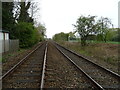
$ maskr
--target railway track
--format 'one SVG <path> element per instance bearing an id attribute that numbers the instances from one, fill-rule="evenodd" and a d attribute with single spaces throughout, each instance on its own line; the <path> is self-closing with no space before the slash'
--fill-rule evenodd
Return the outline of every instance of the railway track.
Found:
<path id="1" fill-rule="evenodd" d="M 47 43 L 45 42 L 41 44 L 30 53 L 24 58 L 13 67 L 0 78 L 1 81 L 2 79 L 2 83 L 3 89 L 6 88 L 40 88 L 41 84 L 41 81 L 43 77 L 42 76 L 43 69 L 44 65 L 43 64 L 46 59 L 47 47 Z"/>
<path id="2" fill-rule="evenodd" d="M 18 63 L 7 72 L 0 78 L 3 82 L 3 89 L 6 88 L 36 88 L 40 89 L 47 88 L 73 88 L 100 89 L 107 89 L 111 88 L 118 89 L 119 87 L 120 76 L 117 74 L 113 72 L 95 64 L 89 60 L 67 49 L 56 43 L 50 42 L 49 41 L 41 44 L 30 53 Z"/>
<path id="3" fill-rule="evenodd" d="M 49 42 L 50 43 L 44 43 L 39 46 L 29 54 L 17 64 L 12 68 L 5 74 L 2 76 L 1 80 L 3 80 L 3 89 L 6 88 L 36 88 L 40 89 L 47 88 L 88 88 L 93 89 L 97 88 L 89 79 L 84 76 L 84 74 L 80 71 L 72 64 L 67 60 L 67 58 L 62 55 L 56 48 L 53 44 Z"/>
<path id="4" fill-rule="evenodd" d="M 57 88 L 55 89 L 60 88 L 79 88 L 94 89 L 98 87 L 88 79 L 85 75 L 70 62 L 69 62 L 67 58 L 63 56 L 63 54 L 57 50 L 55 46 L 50 42 L 48 44 L 47 60 L 46 64 L 46 68 L 44 80 L 44 86 L 42 87 L 47 88 Z"/>
<path id="5" fill-rule="evenodd" d="M 97 87 L 101 89 L 112 89 L 110 88 L 115 89 L 120 89 L 120 75 L 117 75 L 119 74 L 113 72 L 113 71 L 107 69 L 100 66 L 95 63 L 94 63 L 90 60 L 78 54 L 77 54 L 74 52 L 56 43 L 54 44 L 59 51 L 67 58 L 77 67 L 83 72 L 84 72 L 85 75 L 95 84 L 96 84 Z"/>

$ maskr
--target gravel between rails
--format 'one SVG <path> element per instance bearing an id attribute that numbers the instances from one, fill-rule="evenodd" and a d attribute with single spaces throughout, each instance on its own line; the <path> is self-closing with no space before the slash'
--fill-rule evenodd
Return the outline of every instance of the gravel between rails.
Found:
<path id="1" fill-rule="evenodd" d="M 77 56 L 70 52 L 59 46 L 58 46 L 61 50 L 73 60 L 74 60 L 75 64 L 76 63 L 88 74 L 96 81 L 104 88 L 108 89 L 112 88 L 117 89 L 119 88 L 119 83 L 120 83 L 118 79 L 113 77 L 113 76 L 108 73 L 107 73 L 99 68 L 98 68 L 94 65 L 83 59 Z"/>
<path id="2" fill-rule="evenodd" d="M 27 60 L 10 75 L 6 78 L 4 79 L 2 85 L 3 83 L 3 89 L 6 88 L 40 88 L 40 82 L 41 78 L 42 66 L 44 56 L 45 44 L 44 42 L 44 45 L 43 45 L 36 50 L 31 56 L 27 58 Z"/>
<path id="3" fill-rule="evenodd" d="M 46 68 L 45 77 L 44 88 L 84 88 L 95 89 L 95 88 L 87 78 L 86 80 L 86 77 L 81 73 L 83 72 L 78 71 L 78 69 L 74 66 L 73 65 L 69 60 L 68 62 L 68 59 L 63 56 L 64 55 L 60 53 L 53 44 L 49 42 L 48 45 L 47 59 L 47 63 Z"/>

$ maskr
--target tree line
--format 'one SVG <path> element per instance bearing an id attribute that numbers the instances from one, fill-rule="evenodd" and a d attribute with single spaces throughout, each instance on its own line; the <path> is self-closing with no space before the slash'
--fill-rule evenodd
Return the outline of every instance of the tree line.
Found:
<path id="1" fill-rule="evenodd" d="M 84 46 L 86 45 L 88 39 L 89 40 L 104 41 L 104 42 L 109 41 L 115 41 L 119 42 L 120 41 L 120 37 L 119 35 L 120 29 L 118 28 L 114 28 L 112 22 L 111 24 L 111 20 L 109 18 L 103 17 L 102 17 L 98 19 L 97 18 L 96 16 L 92 16 L 88 15 L 89 16 L 81 16 L 77 19 L 76 24 L 73 24 L 73 25 L 75 29 L 76 30 L 72 33 L 74 34 L 74 32 L 79 34 L 79 36 L 81 40 L 81 45 Z M 66 38 L 62 36 L 62 35 L 66 33 L 58 33 L 60 34 L 55 34 L 53 37 L 54 40 L 59 40 L 59 39 L 61 40 L 61 38 Z M 70 34 L 65 36 L 68 38 L 69 36 L 70 38 Z M 62 40 L 66 40 L 67 42 L 67 39 L 62 39 Z M 61 36 L 63 37 L 60 37 Z"/>
<path id="2" fill-rule="evenodd" d="M 43 41 L 45 37 L 45 34 L 46 30 L 45 25 L 39 24 L 36 26 L 35 27 L 35 22 L 33 16 L 33 11 L 38 7 L 33 3 L 30 1 L 26 2 L 28 1 L 24 0 L 24 3 L 23 0 L 21 0 L 21 2 L 13 0 L 13 2 L 2 2 L 2 29 L 5 30 L 9 31 L 10 35 L 10 39 L 19 39 L 20 43 L 20 47 L 23 48 L 31 47 L 32 46 L 38 42 L 41 41 Z M 32 11 L 30 14 L 30 10 Z M 36 6 L 36 8 L 34 8 L 35 6 Z"/>

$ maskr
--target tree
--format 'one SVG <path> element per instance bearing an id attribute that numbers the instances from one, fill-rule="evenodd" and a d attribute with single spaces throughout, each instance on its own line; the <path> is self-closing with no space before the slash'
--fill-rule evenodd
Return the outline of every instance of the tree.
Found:
<path id="1" fill-rule="evenodd" d="M 7 30 L 10 32 L 10 38 L 13 38 L 14 37 L 13 34 L 15 23 L 15 18 L 13 17 L 13 13 L 14 3 L 12 2 L 2 2 L 2 29 Z"/>
<path id="2" fill-rule="evenodd" d="M 44 25 L 40 24 L 37 26 L 37 29 L 40 35 L 40 41 L 43 41 L 45 39 L 46 35 L 46 29 Z"/>
<path id="3" fill-rule="evenodd" d="M 68 41 L 68 39 L 69 33 L 65 33 L 61 32 L 61 33 L 56 34 L 53 36 L 53 40 L 58 41 Z"/>
<path id="4" fill-rule="evenodd" d="M 79 17 L 76 23 L 76 25 L 74 25 L 76 29 L 76 30 L 79 34 L 81 38 L 81 45 L 84 46 L 86 45 L 86 41 L 88 36 L 92 34 L 95 34 L 96 30 L 96 26 L 95 17 L 97 16 L 91 16 L 89 15 L 88 17 L 82 16 Z"/>
<path id="5" fill-rule="evenodd" d="M 18 22 L 26 22 L 33 23 L 33 21 L 32 17 L 29 16 L 28 9 L 30 8 L 31 2 L 20 2 L 20 14 L 18 20 Z"/>
<path id="6" fill-rule="evenodd" d="M 110 30 L 110 34 L 109 37 L 111 41 L 115 41 L 120 42 L 120 28 L 113 28 Z"/>
<path id="7" fill-rule="evenodd" d="M 100 39 L 105 42 L 107 41 L 107 37 L 110 31 L 109 27 L 110 29 L 111 25 L 113 28 L 113 25 L 110 20 L 110 19 L 102 17 L 98 20 L 97 25 L 98 29 L 97 32 L 99 36 Z"/>
<path id="8" fill-rule="evenodd" d="M 76 40 L 76 36 L 74 34 L 77 32 L 69 32 L 68 34 L 69 34 L 68 38 L 70 39 L 68 40 Z"/>
<path id="9" fill-rule="evenodd" d="M 17 28 L 15 34 L 15 38 L 18 39 L 19 39 L 20 43 L 20 47 L 23 48 L 27 48 L 32 46 L 38 42 L 39 41 L 39 37 L 40 37 L 38 32 L 37 29 L 35 29 L 33 25 L 30 23 L 23 22 L 19 22 L 16 26 Z"/>
<path id="10" fill-rule="evenodd" d="M 39 10 L 40 10 L 38 6 L 39 6 L 39 3 L 37 2 L 31 2 L 30 10 L 31 12 L 31 17 L 35 17 L 35 16 Z M 37 14 L 37 16 L 38 16 L 38 15 Z"/>

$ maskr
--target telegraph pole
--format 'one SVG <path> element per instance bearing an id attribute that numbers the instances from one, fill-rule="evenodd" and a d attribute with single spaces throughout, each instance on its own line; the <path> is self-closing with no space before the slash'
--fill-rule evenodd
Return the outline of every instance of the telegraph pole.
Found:
<path id="1" fill-rule="evenodd" d="M 120 0 L 118 3 L 118 28 L 120 28 Z"/>

